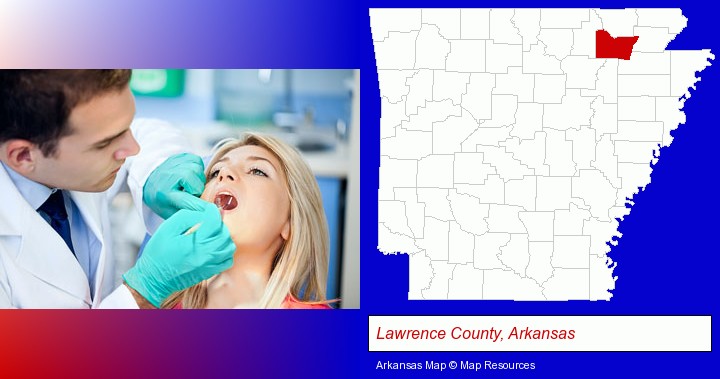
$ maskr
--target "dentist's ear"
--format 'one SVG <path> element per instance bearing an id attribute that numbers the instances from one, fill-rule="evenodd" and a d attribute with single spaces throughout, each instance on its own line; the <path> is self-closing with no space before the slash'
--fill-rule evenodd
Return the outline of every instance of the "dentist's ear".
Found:
<path id="1" fill-rule="evenodd" d="M 40 153 L 35 144 L 29 141 L 21 139 L 14 139 L 6 142 L 0 149 L 0 153 L 2 156 L 2 161 L 15 171 L 23 175 L 31 174 L 34 171 L 36 162 L 35 155 Z"/>
<path id="2" fill-rule="evenodd" d="M 282 230 L 281 232 L 281 236 L 285 242 L 286 241 L 287 241 L 289 237 L 290 229 L 290 220 L 288 219 L 284 225 Z"/>

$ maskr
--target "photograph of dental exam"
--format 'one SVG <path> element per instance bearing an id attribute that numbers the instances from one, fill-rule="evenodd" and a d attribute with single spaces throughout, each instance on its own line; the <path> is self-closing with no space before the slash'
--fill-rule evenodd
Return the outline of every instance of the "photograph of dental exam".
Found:
<path id="1" fill-rule="evenodd" d="M 356 202 L 359 171 L 359 72 L 355 70 L 134 70 L 131 86 L 135 92 L 139 118 L 154 116 L 168 121 L 186 134 L 196 154 L 203 158 L 205 187 L 199 198 L 218 207 L 223 222 L 236 246 L 232 267 L 211 278 L 171 295 L 161 304 L 162 308 L 184 309 L 195 308 L 359 308 L 359 213 Z M 139 242 L 136 233 L 120 243 L 131 245 L 141 244 L 140 258 L 151 236 Z M 201 233 L 206 225 L 196 222 L 187 234 Z M 120 202 L 118 212 L 123 213 Z"/>
<path id="2" fill-rule="evenodd" d="M 119 308 L 139 309 L 242 308 L 328 309 L 359 308 L 359 70 L 187 70 L 0 70 L 0 189 L 4 196 L 0 198 L 0 308 Z"/>

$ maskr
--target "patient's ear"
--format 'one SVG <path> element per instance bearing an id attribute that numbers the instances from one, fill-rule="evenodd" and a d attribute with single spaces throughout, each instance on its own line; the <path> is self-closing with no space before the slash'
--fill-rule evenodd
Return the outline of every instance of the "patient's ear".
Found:
<path id="1" fill-rule="evenodd" d="M 288 219 L 284 225 L 282 230 L 281 233 L 281 237 L 286 241 L 288 240 L 290 231 L 290 220 Z"/>
<path id="2" fill-rule="evenodd" d="M 19 173 L 26 176 L 32 172 L 35 168 L 35 155 L 40 153 L 35 144 L 29 141 L 21 139 L 14 139 L 6 142 L 2 148 L 3 160 L 10 168 Z"/>

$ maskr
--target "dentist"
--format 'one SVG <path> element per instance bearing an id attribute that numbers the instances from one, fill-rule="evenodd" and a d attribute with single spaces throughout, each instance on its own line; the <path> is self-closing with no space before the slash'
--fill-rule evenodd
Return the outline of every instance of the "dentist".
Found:
<path id="1" fill-rule="evenodd" d="M 135 112 L 134 98 L 129 88 L 130 70 L 0 70 L 0 308 L 156 308 L 171 294 L 191 286 L 231 267 L 235 247 L 216 207 L 198 199 L 205 186 L 203 162 L 198 156 L 185 153 L 187 143 L 175 129 L 157 120 L 133 120 Z M 109 201 L 126 184 L 149 231 L 154 233 L 136 265 L 123 275 L 123 284 L 114 283 L 114 259 L 109 214 Z M 197 224 L 201 227 L 189 236 L 186 231 Z"/>

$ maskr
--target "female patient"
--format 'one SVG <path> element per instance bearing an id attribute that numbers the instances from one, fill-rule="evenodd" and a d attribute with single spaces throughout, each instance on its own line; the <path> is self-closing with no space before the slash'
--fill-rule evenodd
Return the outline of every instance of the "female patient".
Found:
<path id="1" fill-rule="evenodd" d="M 313 174 L 297 151 L 274 137 L 248 133 L 240 140 L 231 140 L 219 146 L 206 172 L 207 183 L 201 198 L 220 206 L 223 219 L 237 248 L 231 268 L 212 278 L 169 297 L 163 305 L 164 308 L 328 308 L 325 293 L 328 265 L 328 233 L 319 190 Z"/>

